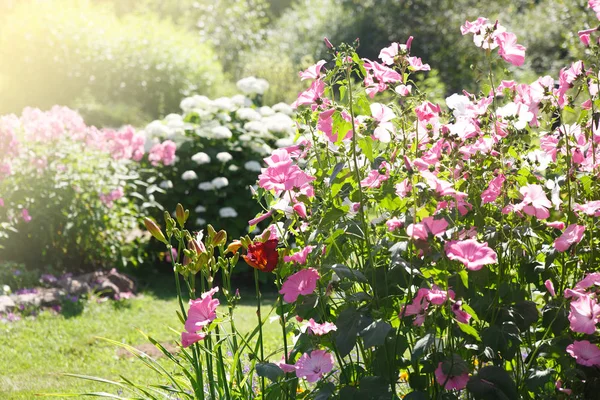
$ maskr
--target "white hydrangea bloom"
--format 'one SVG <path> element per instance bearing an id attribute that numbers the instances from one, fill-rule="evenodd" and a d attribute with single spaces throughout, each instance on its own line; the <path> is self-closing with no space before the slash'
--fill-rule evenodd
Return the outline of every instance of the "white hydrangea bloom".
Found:
<path id="1" fill-rule="evenodd" d="M 156 120 L 148 124 L 144 129 L 148 137 L 165 137 L 171 134 L 171 129 L 161 121 Z"/>
<path id="2" fill-rule="evenodd" d="M 197 218 L 196 221 L 196 225 L 198 226 L 202 226 L 206 224 L 206 220 L 202 218 Z"/>
<path id="3" fill-rule="evenodd" d="M 247 134 L 243 134 L 239 136 L 238 140 L 241 142 L 249 142 L 253 140 L 251 135 Z"/>
<path id="4" fill-rule="evenodd" d="M 215 187 L 212 182 L 211 182 L 205 181 L 207 182 L 202 182 L 198 185 L 198 189 L 204 191 L 209 191 L 215 189 Z"/>
<path id="5" fill-rule="evenodd" d="M 270 116 L 275 114 L 275 112 L 271 107 L 265 106 L 263 106 L 259 108 L 258 112 L 263 116 Z"/>
<path id="6" fill-rule="evenodd" d="M 222 110 L 230 112 L 235 111 L 238 107 L 236 103 L 231 100 L 233 99 L 226 97 L 220 97 L 222 98 L 215 99 L 213 103 L 215 107 L 219 110 Z"/>
<path id="7" fill-rule="evenodd" d="M 264 143 L 250 142 L 249 145 L 250 149 L 258 154 L 262 156 L 267 156 L 271 154 L 273 150 L 271 147 Z"/>
<path id="8" fill-rule="evenodd" d="M 223 123 L 231 122 L 232 119 L 230 115 L 226 113 L 220 112 L 222 113 L 217 113 L 215 116 L 216 119 Z"/>
<path id="9" fill-rule="evenodd" d="M 294 143 L 294 139 L 292 138 L 281 138 L 276 141 L 275 144 L 278 148 L 288 147 L 293 145 Z"/>
<path id="10" fill-rule="evenodd" d="M 191 159 L 199 165 L 211 163 L 211 159 L 209 155 L 203 152 L 199 152 L 195 154 L 194 154 Z"/>
<path id="11" fill-rule="evenodd" d="M 268 131 L 276 133 L 294 134 L 296 128 L 293 120 L 287 115 L 280 113 L 274 115 L 263 119 Z"/>
<path id="12" fill-rule="evenodd" d="M 216 189 L 220 189 L 224 187 L 228 186 L 229 183 L 227 178 L 225 177 L 217 177 L 212 180 L 211 185 Z"/>
<path id="13" fill-rule="evenodd" d="M 227 152 L 219 152 L 216 156 L 217 160 L 221 162 L 222 163 L 226 163 L 232 160 L 232 158 L 233 158 L 231 154 Z"/>
<path id="14" fill-rule="evenodd" d="M 285 114 L 291 117 L 294 113 L 294 109 L 288 104 L 281 102 L 276 104 L 271 107 L 274 111 Z"/>
<path id="15" fill-rule="evenodd" d="M 262 121 L 250 121 L 245 123 L 244 126 L 244 130 L 248 131 L 249 132 L 255 132 L 263 135 L 268 133 L 268 131 L 267 127 L 263 121 L 265 120 L 260 120 Z"/>
<path id="16" fill-rule="evenodd" d="M 248 77 L 240 80 L 236 84 L 238 88 L 242 93 L 250 95 L 257 94 L 263 94 L 269 88 L 269 84 L 266 80 L 258 78 L 252 77 Z"/>
<path id="17" fill-rule="evenodd" d="M 187 170 L 181 175 L 181 179 L 185 181 L 194 180 L 198 179 L 198 177 L 195 171 L 191 170 Z"/>
<path id="18" fill-rule="evenodd" d="M 195 212 L 198 213 L 205 212 L 207 211 L 206 207 L 202 206 L 203 205 L 199 205 L 195 208 Z"/>
<path id="19" fill-rule="evenodd" d="M 217 126 L 212 129 L 212 134 L 213 138 L 218 139 L 229 139 L 232 137 L 232 133 L 230 129 L 224 126 Z"/>
<path id="20" fill-rule="evenodd" d="M 260 163 L 258 161 L 252 160 L 251 161 L 247 161 L 244 165 L 244 168 L 249 171 L 254 172 L 260 172 L 262 168 Z"/>
<path id="21" fill-rule="evenodd" d="M 244 107 L 246 108 L 241 108 L 236 111 L 236 116 L 237 118 L 242 120 L 253 121 L 260 120 L 262 117 L 260 113 L 255 110 L 251 108 L 248 108 Z"/>
<path id="22" fill-rule="evenodd" d="M 221 218 L 235 218 L 239 215 L 238 214 L 235 209 L 234 209 L 231 207 L 224 207 L 219 210 L 219 214 Z"/>
<path id="23" fill-rule="evenodd" d="M 160 182 L 159 187 L 166 190 L 174 188 L 173 187 L 173 182 L 170 180 L 162 180 L 164 181 Z"/>
<path id="24" fill-rule="evenodd" d="M 239 95 L 235 95 L 230 99 L 233 103 L 234 104 L 239 107 L 249 107 L 253 105 L 252 100 L 245 96 L 241 94 L 237 94 Z"/>
<path id="25" fill-rule="evenodd" d="M 180 108 L 185 112 L 190 112 L 198 109 L 203 110 L 212 111 L 215 107 L 214 102 L 206 96 L 198 95 L 193 95 L 195 96 L 188 97 L 182 100 L 180 104 Z"/>
<path id="26" fill-rule="evenodd" d="M 235 172 L 239 170 L 239 167 L 237 165 L 233 164 L 231 164 L 228 168 L 229 171 Z"/>

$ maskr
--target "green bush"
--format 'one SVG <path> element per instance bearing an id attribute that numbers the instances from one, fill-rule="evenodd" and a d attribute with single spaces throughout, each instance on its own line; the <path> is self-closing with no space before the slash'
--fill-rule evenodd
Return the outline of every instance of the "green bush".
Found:
<path id="1" fill-rule="evenodd" d="M 197 92 L 211 95 L 221 91 L 224 80 L 221 67 L 209 45 L 200 43 L 197 36 L 151 14 L 139 15 L 127 15 L 118 19 L 109 6 L 99 6 L 87 1 L 50 0 L 42 2 L 24 2 L 12 10 L 0 32 L 0 58 L 11 61 L 0 64 L 0 72 L 3 96 L 0 102 L 0 112 L 19 112 L 25 106 L 49 107 L 55 103 L 73 105 L 81 98 L 106 106 L 105 114 L 115 114 L 110 109 L 115 103 L 118 107 L 124 104 L 138 111 L 145 118 L 157 118 L 177 109 L 181 96 Z"/>

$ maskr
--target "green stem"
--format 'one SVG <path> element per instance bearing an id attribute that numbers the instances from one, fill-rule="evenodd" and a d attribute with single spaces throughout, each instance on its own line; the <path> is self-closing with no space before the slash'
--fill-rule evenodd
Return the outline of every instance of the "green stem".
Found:
<path id="1" fill-rule="evenodd" d="M 257 313 L 259 328 L 259 334 L 260 356 L 260 361 L 264 363 L 264 356 L 263 333 L 262 328 L 261 305 L 261 295 L 259 287 L 259 280 L 258 269 L 254 269 L 254 276 L 256 293 L 257 303 Z M 265 378 L 261 376 L 261 397 L 264 398 L 265 392 Z"/>

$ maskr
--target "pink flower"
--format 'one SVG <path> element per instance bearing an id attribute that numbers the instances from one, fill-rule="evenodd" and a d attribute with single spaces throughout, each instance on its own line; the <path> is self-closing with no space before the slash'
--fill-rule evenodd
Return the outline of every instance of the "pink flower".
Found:
<path id="1" fill-rule="evenodd" d="M 388 163 L 384 161 L 381 164 L 378 170 L 371 170 L 366 178 L 360 182 L 362 188 L 379 188 L 383 182 L 389 179 L 390 175 L 390 169 Z M 383 175 L 379 170 L 383 170 L 384 171 Z"/>
<path id="2" fill-rule="evenodd" d="M 488 23 L 488 19 L 483 17 L 479 17 L 476 21 L 471 22 L 469 21 L 465 21 L 465 24 L 460 27 L 460 30 L 462 35 L 466 35 L 467 33 L 471 33 L 476 34 Z"/>
<path id="3" fill-rule="evenodd" d="M 562 382 L 559 378 L 555 383 L 555 387 L 558 391 L 567 394 L 565 395 L 570 395 L 572 394 L 572 390 L 571 389 L 563 388 L 562 386 Z"/>
<path id="4" fill-rule="evenodd" d="M 600 200 L 597 200 L 593 201 L 587 202 L 583 204 L 574 204 L 573 209 L 575 211 L 581 212 L 589 216 L 596 216 L 596 217 L 600 216 Z"/>
<path id="5" fill-rule="evenodd" d="M 495 201 L 497 197 L 501 194 L 502 187 L 506 179 L 503 174 L 499 174 L 498 176 L 491 180 L 487 188 L 481 195 L 482 200 L 482 204 L 486 204 Z"/>
<path id="6" fill-rule="evenodd" d="M 186 348 L 197 342 L 202 340 L 206 337 L 206 333 L 202 332 L 196 333 L 191 333 L 184 331 L 181 334 L 181 342 L 183 347 Z"/>
<path id="7" fill-rule="evenodd" d="M 3 198 L 0 198 L 0 207 L 4 207 L 5 204 Z"/>
<path id="8" fill-rule="evenodd" d="M 200 299 L 194 300 L 190 300 L 190 306 L 185 324 L 185 330 L 190 333 L 195 333 L 201 330 L 216 318 L 216 311 L 217 307 L 220 303 L 219 300 L 212 297 L 220 288 L 216 287 L 202 294 Z"/>
<path id="9" fill-rule="evenodd" d="M 555 297 L 556 295 L 553 283 L 551 283 L 553 282 L 549 279 L 545 281 L 544 284 L 549 293 L 552 297 Z"/>
<path id="10" fill-rule="evenodd" d="M 316 288 L 316 283 L 319 278 L 319 273 L 313 267 L 305 270 L 302 270 L 288 277 L 286 281 L 283 284 L 279 293 L 284 295 L 283 300 L 288 303 L 294 302 L 298 299 L 299 295 L 308 295 L 313 293 Z"/>
<path id="11" fill-rule="evenodd" d="M 403 226 L 403 222 L 399 219 L 395 217 L 394 217 L 387 221 L 386 222 L 387 230 L 391 232 L 402 227 Z"/>
<path id="12" fill-rule="evenodd" d="M 528 184 L 528 185 L 520 188 L 520 192 L 524 197 L 521 203 L 515 206 L 515 211 L 523 210 L 526 214 L 534 216 L 539 219 L 545 219 L 550 216 L 548 208 L 552 207 L 552 203 L 547 198 L 541 185 L 533 184 Z"/>
<path id="13" fill-rule="evenodd" d="M 421 58 L 417 57 L 409 57 L 407 58 L 409 65 L 409 69 L 413 71 L 430 71 L 431 69 L 429 65 L 427 64 L 423 64 Z"/>
<path id="14" fill-rule="evenodd" d="M 557 251 L 562 252 L 567 250 L 574 244 L 578 243 L 582 240 L 585 230 L 585 226 L 581 226 L 576 224 L 570 224 L 560 237 L 555 240 L 553 245 Z"/>
<path id="15" fill-rule="evenodd" d="M 593 272 L 595 273 L 590 273 L 586 275 L 583 279 L 576 284 L 575 289 L 578 290 L 584 290 L 592 286 L 600 286 L 600 272 Z"/>
<path id="16" fill-rule="evenodd" d="M 172 140 L 167 140 L 166 142 L 160 143 L 155 144 L 151 149 L 148 156 L 148 160 L 150 161 L 153 166 L 157 166 L 161 163 L 166 166 L 170 165 L 174 163 L 175 159 L 176 144 Z"/>
<path id="17" fill-rule="evenodd" d="M 572 357 L 576 359 L 576 363 L 581 365 L 593 367 L 596 366 L 596 367 L 600 366 L 600 349 L 595 345 L 586 340 L 581 341 L 576 341 L 572 344 L 567 346 L 566 350 Z"/>
<path id="18" fill-rule="evenodd" d="M 292 207 L 294 211 L 295 212 L 296 212 L 300 218 L 305 219 L 307 218 L 307 212 L 306 207 L 304 203 L 297 203 Z"/>
<path id="19" fill-rule="evenodd" d="M 401 84 L 396 87 L 395 90 L 396 93 L 402 96 L 407 96 L 411 94 L 412 89 L 412 85 L 407 85 Z"/>
<path id="20" fill-rule="evenodd" d="M 441 305 L 446 302 L 449 295 L 452 299 L 454 297 L 454 293 L 452 290 L 448 291 L 441 290 L 438 286 L 434 284 L 427 294 L 426 297 L 428 301 L 435 305 Z"/>
<path id="21" fill-rule="evenodd" d="M 311 318 L 306 325 L 309 331 L 313 334 L 317 336 L 321 336 L 326 334 L 332 331 L 336 331 L 337 330 L 337 326 L 333 323 L 327 322 L 320 324 L 315 322 L 313 318 Z"/>
<path id="22" fill-rule="evenodd" d="M 281 369 L 282 369 L 284 373 L 290 373 L 295 371 L 296 370 L 296 366 L 291 364 L 287 364 L 285 361 L 285 357 L 283 354 L 279 362 L 274 362 L 275 366 L 276 365 Z"/>
<path id="23" fill-rule="evenodd" d="M 394 125 L 390 121 L 396 117 L 393 111 L 388 107 L 382 104 L 378 103 L 374 103 L 370 105 L 370 109 L 373 117 L 377 123 L 377 126 L 374 131 L 373 136 L 376 139 L 384 143 L 389 143 L 391 140 L 391 136 L 395 131 Z"/>
<path id="24" fill-rule="evenodd" d="M 547 226 L 555 229 L 562 230 L 566 227 L 565 226 L 564 222 L 558 221 L 551 221 L 545 223 L 546 225 Z"/>
<path id="25" fill-rule="evenodd" d="M 425 288 L 420 288 L 417 293 L 416 297 L 413 299 L 412 303 L 402 307 L 399 314 L 399 317 L 409 316 L 416 315 L 415 321 L 412 323 L 416 326 L 421 326 L 425 319 L 426 315 L 426 311 L 430 303 L 427 297 L 430 291 L 429 289 Z"/>
<path id="26" fill-rule="evenodd" d="M 468 324 L 471 318 L 471 315 L 465 311 L 461 309 L 462 303 L 462 301 L 456 301 L 452 306 L 452 310 L 457 320 L 458 321 L 462 323 Z"/>
<path id="27" fill-rule="evenodd" d="M 333 369 L 334 363 L 334 356 L 324 350 L 314 350 L 310 353 L 305 353 L 300 357 L 296 363 L 296 375 L 300 378 L 305 378 L 309 383 L 316 382 Z"/>
<path id="28" fill-rule="evenodd" d="M 259 186 L 267 190 L 272 190 L 278 195 L 284 191 L 291 190 L 295 188 L 302 189 L 306 186 L 310 186 L 308 183 L 315 179 L 304 172 L 296 165 L 292 163 L 292 159 L 285 149 L 276 149 L 270 157 L 264 159 L 268 166 L 267 168 L 263 168 L 262 172 L 259 176 Z"/>
<path id="29" fill-rule="evenodd" d="M 596 14 L 596 16 L 600 21 L 600 0 L 589 0 L 588 3 L 588 7 L 592 9 Z"/>
<path id="30" fill-rule="evenodd" d="M 571 329 L 575 332 L 593 334 L 596 332 L 596 325 L 600 318 L 600 305 L 589 295 L 585 294 L 580 296 L 577 300 L 571 301 L 570 308 L 570 312 L 568 317 Z"/>
<path id="31" fill-rule="evenodd" d="M 465 388 L 469 379 L 468 372 L 464 372 L 458 375 L 452 375 L 456 372 L 453 371 L 459 369 L 459 368 L 449 362 L 445 362 L 451 367 L 447 368 L 450 370 L 448 374 L 444 374 L 443 362 L 440 362 L 435 372 L 436 380 L 438 384 L 443 386 L 447 390 L 461 390 Z"/>
<path id="32" fill-rule="evenodd" d="M 315 64 L 309 67 L 304 71 L 299 73 L 301 80 L 312 79 L 316 79 L 320 78 L 320 71 L 323 65 L 327 63 L 325 62 L 327 61 L 321 60 Z"/>
<path id="33" fill-rule="evenodd" d="M 421 223 L 414 224 L 410 224 L 406 229 L 407 235 L 415 240 L 427 240 L 429 235 L 430 234 L 434 236 L 441 236 L 446 230 L 448 223 L 445 219 L 441 219 L 437 220 L 432 217 L 425 217 Z"/>
<path id="34" fill-rule="evenodd" d="M 253 219 L 248 221 L 248 225 L 251 226 L 257 225 L 259 223 L 270 217 L 273 213 L 275 211 L 271 209 L 266 213 L 264 213 Z"/>
<path id="35" fill-rule="evenodd" d="M 524 63 L 525 53 L 526 48 L 524 46 L 517 44 L 517 38 L 515 34 L 506 32 L 501 32 L 503 33 L 498 33 L 495 37 L 497 42 L 499 46 L 498 54 L 506 61 L 516 66 L 520 66 Z"/>
<path id="36" fill-rule="evenodd" d="M 480 269 L 485 265 L 493 264 L 497 263 L 497 254 L 492 249 L 488 247 L 487 243 L 480 243 L 473 239 L 468 239 L 468 240 L 448 242 L 445 247 L 446 256 L 451 260 L 457 260 L 464 264 L 466 268 L 472 271 L 476 271 Z"/>
<path id="37" fill-rule="evenodd" d="M 28 209 L 24 208 L 23 208 L 21 213 L 23 221 L 26 223 L 29 223 L 32 219 L 32 218 L 29 213 Z"/>
<path id="38" fill-rule="evenodd" d="M 325 83 L 320 79 L 316 79 L 307 90 L 299 94 L 297 100 L 291 104 L 292 108 L 296 108 L 302 105 L 313 105 L 319 99 L 323 96 L 325 87 Z"/>
<path id="39" fill-rule="evenodd" d="M 284 261 L 287 262 L 295 262 L 301 265 L 307 264 L 306 263 L 307 257 L 312 251 L 315 247 L 313 246 L 307 245 L 309 246 L 304 247 L 294 254 L 290 256 L 284 256 Z"/>
<path id="40" fill-rule="evenodd" d="M 412 189 L 412 187 L 408 179 L 408 178 L 402 181 L 402 182 L 395 185 L 395 191 L 398 196 L 402 198 L 406 197 L 408 194 Z"/>

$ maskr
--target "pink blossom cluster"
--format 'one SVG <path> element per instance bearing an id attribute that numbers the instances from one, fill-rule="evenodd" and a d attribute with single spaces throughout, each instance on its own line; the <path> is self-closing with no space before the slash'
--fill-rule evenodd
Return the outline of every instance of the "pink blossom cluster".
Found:
<path id="1" fill-rule="evenodd" d="M 167 140 L 162 143 L 158 143 L 153 146 L 150 151 L 148 158 L 152 165 L 156 166 L 162 164 L 166 166 L 171 165 L 175 162 L 176 145 L 172 140 Z"/>
<path id="2" fill-rule="evenodd" d="M 436 285 L 433 285 L 431 289 L 425 288 L 421 288 L 417 291 L 417 295 L 410 304 L 408 304 L 401 309 L 399 315 L 401 318 L 407 316 L 415 316 L 413 323 L 416 326 L 422 326 L 429 312 L 429 305 L 432 304 L 436 306 L 440 306 L 448 303 L 452 312 L 454 313 L 456 320 L 462 323 L 468 324 L 471 317 L 467 312 L 461 309 L 462 301 L 455 301 L 455 292 L 449 288 L 448 292 L 441 289 Z"/>
<path id="3" fill-rule="evenodd" d="M 496 22 L 492 23 L 486 18 L 481 17 L 472 22 L 466 21 L 461 28 L 461 33 L 464 35 L 470 33 L 474 35 L 474 43 L 479 47 L 492 50 L 498 48 L 498 54 L 506 61 L 514 65 L 519 66 L 524 63 L 525 55 L 525 47 L 521 45 L 517 44 L 517 37 L 512 33 L 507 32 L 505 27 Z"/>
<path id="4" fill-rule="evenodd" d="M 99 196 L 100 200 L 108 207 L 110 208 L 112 207 L 114 202 L 118 200 L 124 196 L 124 192 L 122 187 L 118 187 L 118 188 L 113 190 L 106 194 L 102 193 Z"/>

